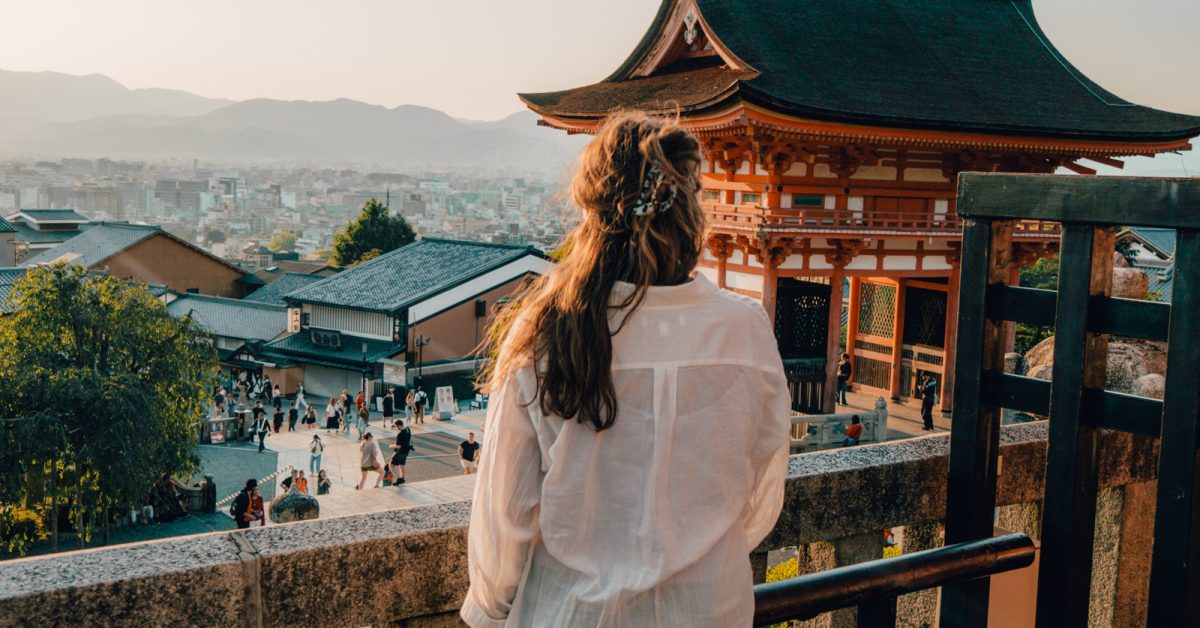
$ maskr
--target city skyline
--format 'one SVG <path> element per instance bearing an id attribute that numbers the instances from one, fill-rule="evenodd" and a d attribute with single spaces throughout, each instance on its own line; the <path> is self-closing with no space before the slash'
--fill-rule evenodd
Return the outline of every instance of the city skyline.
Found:
<path id="1" fill-rule="evenodd" d="M 17 27 L 0 41 L 0 68 L 18 71 L 49 71 L 76 75 L 103 74 L 130 88 L 174 88 L 213 98 L 303 100 L 353 99 L 389 107 L 411 104 L 435 108 L 465 120 L 497 120 L 523 109 L 515 93 L 557 90 L 599 80 L 620 63 L 642 35 L 659 4 L 658 0 L 612 0 L 599 12 L 590 3 L 523 0 L 519 3 L 417 4 L 367 0 L 337 7 L 321 2 L 285 3 L 275 0 L 246 4 L 217 0 L 198 13 L 182 5 L 135 0 L 114 3 L 55 2 L 25 4 L 7 9 Z M 1200 82 L 1189 81 L 1200 46 L 1189 31 L 1200 17 L 1200 6 L 1175 2 L 1147 6 L 1111 1 L 1056 0 L 1034 4 L 1041 27 L 1071 63 L 1118 95 L 1138 103 L 1173 111 L 1200 113 Z"/>

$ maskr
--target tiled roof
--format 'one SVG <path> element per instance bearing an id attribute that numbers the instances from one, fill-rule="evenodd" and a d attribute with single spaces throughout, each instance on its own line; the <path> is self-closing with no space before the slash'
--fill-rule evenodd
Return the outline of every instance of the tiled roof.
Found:
<path id="1" fill-rule="evenodd" d="M 236 299 L 186 293 L 167 305 L 168 312 L 175 317 L 190 316 L 208 332 L 214 335 L 249 340 L 271 340 L 285 332 L 287 327 L 287 312 L 285 307 L 271 304 L 248 302 Z"/>
<path id="2" fill-rule="evenodd" d="M 4 314 L 11 313 L 16 308 L 8 301 L 8 297 L 14 283 L 19 279 L 25 275 L 26 268 L 0 268 L 0 314 Z"/>
<path id="3" fill-rule="evenodd" d="M 1155 301 L 1171 303 L 1173 295 L 1173 287 L 1174 263 L 1166 268 L 1144 265 L 1134 265 L 1133 267 L 1144 271 L 1148 277 L 1149 290 Z"/>
<path id="4" fill-rule="evenodd" d="M 78 229 L 41 231 L 22 221 L 12 221 L 11 225 L 17 232 L 15 240 L 31 244 L 56 243 L 63 242 L 79 235 L 101 223 L 82 223 L 75 225 Z"/>
<path id="5" fill-rule="evenodd" d="M 80 214 L 72 209 L 20 209 L 19 213 L 24 214 L 34 221 L 88 221 L 87 217 Z"/>
<path id="6" fill-rule="evenodd" d="M 362 264 L 322 280 L 288 295 L 288 301 L 315 303 L 379 312 L 395 312 L 487 272 L 528 255 L 541 255 L 537 250 L 530 247 L 425 238 Z"/>
<path id="7" fill-rule="evenodd" d="M 0 218 L 0 233 L 9 233 L 16 232 L 16 229 L 10 224 L 2 218 Z"/>
<path id="8" fill-rule="evenodd" d="M 405 347 L 404 342 L 396 343 L 359 337 L 346 334 L 342 334 L 342 346 L 338 348 L 313 345 L 310 331 L 306 330 L 268 343 L 264 348 L 269 353 L 309 361 L 318 361 L 323 364 L 352 368 L 374 363 L 381 359 L 391 357 L 403 351 Z M 362 352 L 365 344 L 366 352 Z"/>
<path id="9" fill-rule="evenodd" d="M 1154 247 L 1160 250 L 1168 257 L 1174 256 L 1176 240 L 1176 233 L 1175 229 L 1163 228 L 1132 227 L 1129 230 Z"/>
<path id="10" fill-rule="evenodd" d="M 284 296 L 299 289 L 321 280 L 320 276 L 292 273 L 286 273 L 245 297 L 245 301 L 286 305 Z"/>
<path id="11" fill-rule="evenodd" d="M 724 77 L 725 89 L 707 88 L 706 97 L 696 98 L 693 87 L 680 86 L 684 99 L 698 102 L 678 102 L 682 112 L 710 110 L 742 99 L 790 115 L 819 120 L 904 128 L 1128 141 L 1179 140 L 1200 133 L 1200 117 L 1162 111 L 1124 101 L 1086 77 L 1056 50 L 1038 24 L 1031 0 L 857 0 L 853 2 L 778 0 L 696 0 L 702 27 L 710 27 L 718 43 L 755 72 L 751 77 Z M 562 92 L 520 95 L 525 102 L 542 115 L 594 119 L 610 113 L 617 84 L 650 84 L 633 74 L 657 50 L 663 37 L 678 36 L 666 30 L 681 0 L 665 0 L 647 34 L 622 67 L 601 83 Z M 620 104 L 626 108 L 649 107 L 672 110 L 677 106 L 653 91 L 631 89 Z M 680 70 L 674 65 L 656 71 L 656 76 Z M 676 77 L 699 82 L 699 75 L 680 73 Z"/>
<path id="12" fill-rule="evenodd" d="M 162 231 L 159 227 L 112 223 L 101 223 L 87 231 L 27 260 L 26 265 L 49 263 L 65 255 L 74 254 L 78 255 L 77 262 L 87 267 L 95 265 L 109 258 L 141 241 Z"/>

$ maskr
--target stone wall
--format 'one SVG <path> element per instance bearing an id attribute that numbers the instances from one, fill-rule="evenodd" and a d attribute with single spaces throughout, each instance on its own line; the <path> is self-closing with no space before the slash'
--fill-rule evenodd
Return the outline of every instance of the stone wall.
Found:
<path id="1" fill-rule="evenodd" d="M 466 542 L 469 502 L 456 502 L 396 511 L 211 534 L 0 563 L 0 626 L 152 624 L 281 626 L 391 624 L 421 626 L 453 625 L 467 585 Z M 940 545 L 940 523 L 945 507 L 948 434 L 800 455 L 791 458 L 784 513 L 773 532 L 752 558 L 760 577 L 766 566 L 765 550 L 799 546 L 802 573 L 874 558 L 880 549 L 882 529 L 907 525 L 913 530 L 908 549 Z M 1003 427 L 998 500 L 1015 513 L 1029 511 L 1043 491 L 1047 424 L 1038 422 Z M 1102 441 L 1101 487 L 1120 487 L 1153 479 L 1157 456 L 1153 441 L 1107 432 Z M 906 598 L 901 607 L 904 625 L 926 625 L 937 600 L 926 595 Z M 1120 584 L 1121 567 L 1101 571 L 1118 574 L 1114 585 L 1104 582 L 1098 589 L 1126 600 L 1138 597 Z M 843 625 L 853 618 L 853 610 L 816 619 L 810 625 Z M 1098 531 L 1098 537 L 1124 538 L 1130 533 Z M 1115 561 L 1117 556 L 1101 552 L 1098 562 Z M 1110 603 L 1105 616 L 1115 616 Z"/>

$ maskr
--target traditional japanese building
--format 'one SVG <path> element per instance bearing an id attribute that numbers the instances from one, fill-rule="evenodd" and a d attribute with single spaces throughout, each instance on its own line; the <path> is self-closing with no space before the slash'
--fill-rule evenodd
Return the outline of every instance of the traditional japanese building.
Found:
<path id="1" fill-rule="evenodd" d="M 1056 50 L 1038 25 L 1029 0 L 861 0 L 854 2 L 779 0 L 665 0 L 645 36 L 622 66 L 600 83 L 558 92 L 520 95 L 545 125 L 573 133 L 590 133 L 612 111 L 623 108 L 674 114 L 702 140 L 705 160 L 702 198 L 711 229 L 701 269 L 722 287 L 760 299 L 774 319 L 780 347 L 794 378 L 795 408 L 831 412 L 834 364 L 842 346 L 843 283 L 850 284 L 845 350 L 853 355 L 856 385 L 898 398 L 910 397 L 921 374 L 930 372 L 941 382 L 943 411 L 951 407 L 961 228 L 955 211 L 956 177 L 963 170 L 1047 173 L 1063 168 L 1078 174 L 1096 174 L 1086 163 L 1122 166 L 1116 158 L 1190 149 L 1189 139 L 1200 133 L 1200 118 L 1142 107 L 1119 98 L 1087 78 Z M 1014 257 L 1024 265 L 1057 251 L 1059 226 L 1027 221 L 1016 228 Z"/>

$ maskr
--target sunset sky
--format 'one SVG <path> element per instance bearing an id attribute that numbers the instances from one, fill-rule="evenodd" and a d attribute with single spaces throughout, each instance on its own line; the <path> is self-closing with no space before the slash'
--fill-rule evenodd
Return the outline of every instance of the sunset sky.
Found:
<path id="1" fill-rule="evenodd" d="M 345 97 L 388 106 L 411 103 L 431 106 L 463 118 L 496 119 L 521 109 L 515 92 L 557 90 L 597 81 L 616 68 L 642 36 L 658 6 L 658 0 L 463 0 L 432 2 L 409 0 L 207 0 L 200 2 L 149 0 L 28 0 L 5 3 L 5 33 L 0 39 L 0 68 L 11 70 L 50 70 L 74 74 L 104 73 L 129 87 L 173 87 L 211 97 L 326 100 Z M 1181 0 L 1130 2 L 1123 0 L 1037 0 L 1034 8 L 1045 31 L 1069 59 L 1105 87 L 1135 102 L 1200 115 L 1200 39 L 1194 35 L 1200 20 L 1200 2 Z"/>

